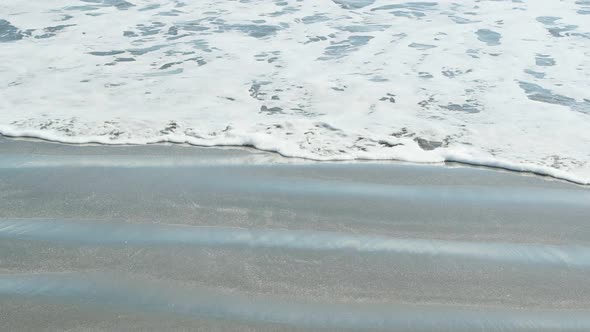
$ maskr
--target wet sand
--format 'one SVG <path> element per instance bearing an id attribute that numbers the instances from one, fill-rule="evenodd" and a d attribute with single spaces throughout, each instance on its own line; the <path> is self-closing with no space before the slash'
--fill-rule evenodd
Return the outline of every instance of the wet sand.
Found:
<path id="1" fill-rule="evenodd" d="M 390 162 L 322 163 L 304 161 L 246 149 L 173 146 L 79 146 L 0 138 L 0 330 L 236 330 L 241 331 L 374 329 L 414 331 L 545 330 L 585 331 L 590 329 L 590 188 L 561 181 L 520 173 L 456 165 L 420 165 Z"/>

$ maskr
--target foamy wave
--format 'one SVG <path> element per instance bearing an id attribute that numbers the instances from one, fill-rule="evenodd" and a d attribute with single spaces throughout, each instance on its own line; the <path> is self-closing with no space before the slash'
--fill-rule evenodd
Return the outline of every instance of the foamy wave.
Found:
<path id="1" fill-rule="evenodd" d="M 82 2 L 74 0 L 23 3 L 17 0 L 6 0 L 0 6 L 0 40 L 0 133 L 9 136 L 28 136 L 68 143 L 143 144 L 162 142 L 186 143 L 205 146 L 244 145 L 289 156 L 320 160 L 390 159 L 426 163 L 459 162 L 543 174 L 583 184 L 590 184 L 590 84 L 590 61 L 586 54 L 590 40 L 589 8 L 580 1 L 515 3 L 511 1 L 476 2 L 330 1 L 201 1 L 183 4 L 169 0 Z"/>
<path id="2" fill-rule="evenodd" d="M 113 139 L 106 136 L 64 136 L 41 130 L 17 130 L 7 129 L 0 126 L 0 134 L 9 137 L 27 137 L 68 144 L 138 145 L 164 143 L 187 144 L 198 146 L 243 146 L 252 147 L 263 151 L 274 152 L 286 157 L 300 158 L 318 161 L 388 160 L 422 163 L 435 163 L 454 162 L 478 166 L 484 166 L 551 177 L 585 185 L 590 184 L 589 178 L 558 169 L 537 164 L 513 162 L 459 149 L 455 151 L 449 148 L 441 148 L 435 151 L 423 151 L 415 140 L 402 140 L 384 145 L 390 149 L 382 149 L 342 152 L 336 156 L 324 155 L 325 151 L 318 150 L 317 154 L 297 148 L 292 142 L 278 142 L 275 137 L 268 135 L 255 135 L 250 136 L 208 139 L 194 137 L 183 135 L 165 135 L 134 139 L 130 138 L 120 139 Z M 393 150 L 390 145 L 397 145 L 402 146 L 408 143 L 408 147 L 400 148 Z"/>

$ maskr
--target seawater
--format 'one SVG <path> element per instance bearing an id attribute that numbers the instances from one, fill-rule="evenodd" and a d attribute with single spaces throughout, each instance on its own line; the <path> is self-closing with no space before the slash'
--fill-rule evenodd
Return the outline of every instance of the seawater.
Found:
<path id="1" fill-rule="evenodd" d="M 12 136 L 30 136 L 70 143 L 136 144 L 171 142 L 204 145 L 246 145 L 288 156 L 323 160 L 390 159 L 420 162 L 457 161 L 546 174 L 581 183 L 590 183 L 590 1 L 517 1 L 445 1 L 409 2 L 390 0 L 243 0 L 239 1 L 117 0 L 71 0 L 37 1 L 3 0 L 0 4 L 0 133 Z"/>

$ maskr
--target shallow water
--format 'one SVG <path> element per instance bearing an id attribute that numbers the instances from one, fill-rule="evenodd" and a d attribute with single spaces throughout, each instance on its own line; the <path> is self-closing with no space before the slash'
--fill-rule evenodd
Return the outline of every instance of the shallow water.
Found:
<path id="1" fill-rule="evenodd" d="M 177 246 L 188 245 L 200 247 L 214 247 L 279 249 L 299 251 L 334 251 L 366 253 L 405 256 L 424 256 L 436 259 L 465 260 L 473 259 L 480 261 L 503 262 L 539 265 L 555 265 L 565 267 L 590 268 L 590 247 L 585 246 L 513 244 L 509 243 L 487 243 L 399 238 L 390 238 L 381 236 L 351 235 L 345 233 L 256 229 L 217 227 L 193 227 L 173 225 L 147 225 L 117 222 L 81 220 L 7 219 L 1 218 L 0 223 L 0 239 L 15 239 L 104 246 L 138 246 L 142 247 L 161 246 Z"/>
<path id="2" fill-rule="evenodd" d="M 0 330 L 153 330 L 260 331 L 343 330 L 470 331 L 477 329 L 505 331 L 586 331 L 590 326 L 590 229 L 587 225 L 590 197 L 588 188 L 552 178 L 457 165 L 439 166 L 382 162 L 320 163 L 279 157 L 251 149 L 222 149 L 172 145 L 128 146 L 84 146 L 0 139 Z"/>
<path id="3" fill-rule="evenodd" d="M 539 310 L 482 310 L 458 307 L 452 308 L 436 306 L 364 305 L 283 302 L 275 298 L 255 297 L 247 297 L 236 294 L 229 296 L 220 292 L 196 289 L 174 289 L 169 285 L 139 280 L 127 280 L 117 277 L 117 283 L 110 281 L 108 275 L 75 274 L 24 276 L 20 275 L 0 276 L 0 296 L 17 295 L 35 298 L 57 298 L 62 301 L 86 304 L 90 302 L 95 306 L 105 305 L 109 307 L 141 312 L 170 313 L 198 318 L 211 317 L 220 319 L 282 324 L 307 328 L 369 329 L 402 329 L 406 331 L 471 331 L 475 330 L 530 331 L 547 330 L 581 331 L 590 328 L 590 319 L 585 311 L 554 312 Z"/>
<path id="4" fill-rule="evenodd" d="M 459 161 L 533 171 L 583 183 L 590 182 L 590 117 L 589 7 L 585 1 L 461 1 L 407 2 L 396 0 L 272 1 L 210 1 L 182 2 L 174 0 L 87 1 L 67 0 L 24 3 L 18 0 L 5 0 L 0 7 L 0 133 L 16 136 L 31 136 L 66 142 L 143 143 L 164 141 L 205 145 L 247 145 L 292 156 L 324 160 L 361 159 L 392 159 L 425 162 Z"/>

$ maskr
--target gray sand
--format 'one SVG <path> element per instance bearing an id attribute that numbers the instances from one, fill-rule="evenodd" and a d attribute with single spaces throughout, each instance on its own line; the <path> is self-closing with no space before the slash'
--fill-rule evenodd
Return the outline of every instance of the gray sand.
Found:
<path id="1" fill-rule="evenodd" d="M 253 150 L 154 145 L 130 147 L 76 146 L 0 138 L 0 330 L 243 330 L 373 329 L 415 331 L 513 330 L 518 331 L 554 330 L 583 331 L 590 330 L 590 189 L 562 181 L 511 172 L 455 165 L 419 165 L 389 162 L 319 163 L 285 158 Z"/>

